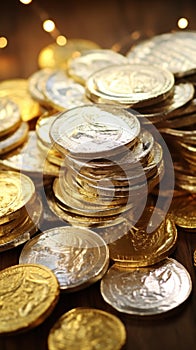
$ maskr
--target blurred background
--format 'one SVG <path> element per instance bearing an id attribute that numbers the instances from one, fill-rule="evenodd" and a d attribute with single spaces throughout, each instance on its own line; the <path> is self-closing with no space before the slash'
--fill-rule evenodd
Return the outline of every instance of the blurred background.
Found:
<path id="1" fill-rule="evenodd" d="M 74 38 L 82 38 L 94 41 L 103 48 L 112 48 L 124 54 L 136 41 L 158 34 L 175 30 L 196 30 L 196 0 L 166 0 L 162 1 L 154 0 L 79 0 L 71 0 L 67 1 L 59 0 L 1 0 L 0 11 L 0 80 L 12 78 L 26 78 L 39 68 L 37 60 L 39 53 L 44 47 L 56 41 L 60 35 L 60 45 L 64 44 L 63 40 Z M 43 22 L 48 19 L 52 20 L 56 26 L 51 33 L 43 29 Z"/>

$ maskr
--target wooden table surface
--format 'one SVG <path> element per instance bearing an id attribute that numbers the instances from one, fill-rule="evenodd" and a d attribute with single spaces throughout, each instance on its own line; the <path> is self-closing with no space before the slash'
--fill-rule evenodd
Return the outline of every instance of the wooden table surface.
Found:
<path id="1" fill-rule="evenodd" d="M 108 311 L 118 316 L 125 325 L 127 333 L 127 340 L 123 350 L 171 350 L 175 349 L 182 350 L 196 349 L 196 287 L 195 268 L 193 262 L 193 253 L 196 248 L 196 233 L 178 231 L 178 240 L 176 249 L 172 256 L 185 266 L 191 275 L 193 286 L 192 294 L 185 303 L 171 312 L 155 317 L 133 317 L 118 312 L 103 301 L 99 290 L 100 286 L 99 282 L 81 291 L 70 294 L 62 294 L 55 309 L 45 322 L 35 329 L 17 335 L 0 337 L 0 350 L 47 350 L 47 337 L 50 329 L 56 320 L 65 312 L 75 307 L 82 306 L 97 308 Z M 166 1 L 162 2 L 156 1 L 113 1 L 72 1 L 68 2 L 58 1 L 36 1 L 42 8 L 54 19 L 61 33 L 70 38 L 83 38 L 93 40 L 104 48 L 110 48 L 115 42 L 121 42 L 123 50 L 131 45 L 134 37 L 133 32 L 139 33 L 143 37 L 148 37 L 152 35 L 177 29 L 176 23 L 179 17 L 187 17 L 190 23 L 189 29 L 196 30 L 196 6 L 195 1 Z M 0 15 L 0 35 L 6 35 L 10 41 L 7 48 L 0 50 L 0 80 L 19 77 L 27 77 L 37 69 L 37 56 L 40 50 L 53 41 L 49 34 L 42 31 L 41 26 L 41 20 L 31 5 L 27 6 L 21 4 L 17 1 L 8 0 L 1 2 Z M 22 247 L 19 247 L 0 254 L 0 269 L 16 264 Z M 46 226 L 56 225 L 45 220 Z M 129 43 L 126 39 L 131 38 Z"/>

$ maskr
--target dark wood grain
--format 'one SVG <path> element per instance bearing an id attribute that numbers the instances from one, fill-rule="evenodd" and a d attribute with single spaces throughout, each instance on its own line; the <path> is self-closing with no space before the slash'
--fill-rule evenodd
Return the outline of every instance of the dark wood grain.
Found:
<path id="1" fill-rule="evenodd" d="M 118 316 L 126 326 L 127 334 L 127 341 L 124 350 L 171 350 L 175 349 L 182 350 L 191 350 L 196 348 L 196 287 L 195 268 L 193 262 L 193 253 L 196 248 L 196 233 L 185 232 L 179 229 L 177 247 L 172 256 L 185 266 L 191 275 L 193 286 L 193 291 L 185 303 L 171 312 L 162 315 L 158 317 L 151 317 L 145 318 L 128 316 L 118 312 L 104 302 L 99 291 L 99 282 L 81 291 L 70 294 L 62 294 L 56 308 L 48 319 L 38 327 L 30 331 L 13 336 L 0 336 L 0 350 L 47 350 L 47 337 L 50 329 L 56 320 L 65 312 L 75 307 L 84 306 L 99 308 L 110 312 Z M 196 6 L 195 1 L 133 1 L 126 0 L 84 1 L 44 1 L 37 1 L 56 22 L 60 31 L 69 38 L 83 38 L 93 40 L 105 48 L 109 48 L 116 42 L 122 42 L 122 51 L 133 44 L 133 39 L 127 40 L 132 32 L 139 31 L 142 37 L 148 37 L 153 34 L 166 32 L 177 28 L 176 23 L 179 17 L 184 16 L 188 18 L 190 22 L 189 29 L 196 30 Z M 27 77 L 37 69 L 37 55 L 42 48 L 53 41 L 50 36 L 42 31 L 40 19 L 30 6 L 25 6 L 16 1 L 1 1 L 0 14 L 0 35 L 6 35 L 10 41 L 8 47 L 0 51 L 0 80 L 18 77 Z M 16 264 L 22 247 L 0 253 L 0 269 Z M 45 227 L 49 227 L 53 224 L 48 221 Z"/>

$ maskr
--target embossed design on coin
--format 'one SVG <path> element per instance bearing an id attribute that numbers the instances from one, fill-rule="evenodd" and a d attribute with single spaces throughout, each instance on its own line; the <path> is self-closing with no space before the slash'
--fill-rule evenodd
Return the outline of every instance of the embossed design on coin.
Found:
<path id="1" fill-rule="evenodd" d="M 183 196 L 176 198 L 174 198 L 171 207 L 171 212 L 174 217 L 175 224 L 185 229 L 196 229 L 196 197 L 191 195 L 186 195 L 188 196 Z"/>
<path id="2" fill-rule="evenodd" d="M 90 76 L 86 83 L 86 96 L 95 102 L 115 103 L 132 106 L 143 107 L 162 101 L 172 94 L 173 94 L 174 80 L 173 74 L 170 72 L 161 68 L 146 65 L 132 64 L 125 65 L 114 65 L 101 69 Z"/>
<path id="3" fill-rule="evenodd" d="M 122 150 L 122 146 L 136 142 L 136 139 L 140 131 L 140 124 L 138 120 L 133 114 L 126 111 L 122 111 L 120 108 L 112 106 L 101 106 L 89 105 L 86 106 L 75 108 L 61 114 L 53 123 L 50 130 L 50 135 L 57 149 L 63 153 L 67 153 L 67 149 L 74 156 L 87 158 L 96 157 L 104 158 L 104 154 L 108 156 L 112 153 L 117 153 Z"/>
<path id="4" fill-rule="evenodd" d="M 8 267 L 0 272 L 0 333 L 10 333 L 25 330 L 36 326 L 45 320 L 45 319 L 52 311 L 57 302 L 59 293 L 59 287 L 58 282 L 54 274 L 46 267 L 39 265 L 28 264 L 30 265 L 19 265 Z"/>
<path id="5" fill-rule="evenodd" d="M 58 227 L 46 231 L 27 242 L 21 253 L 19 263 L 38 263 L 49 267 L 55 274 L 59 281 L 61 289 L 67 291 L 74 291 L 83 288 L 87 285 L 95 282 L 103 276 L 107 269 L 109 262 L 109 251 L 103 239 L 97 234 L 87 229 L 76 227 Z"/>
<path id="6" fill-rule="evenodd" d="M 58 350 L 62 349 L 67 350 L 87 350 L 103 349 L 108 350 L 120 350 L 126 339 L 126 331 L 124 326 L 120 319 L 109 313 L 98 309 L 82 308 L 78 308 L 70 310 L 59 319 L 51 330 L 48 339 L 49 350 Z"/>
<path id="7" fill-rule="evenodd" d="M 162 313 L 170 310 L 178 306 L 186 300 L 191 292 L 192 284 L 190 276 L 187 270 L 179 263 L 176 260 L 167 258 L 162 262 L 154 266 L 142 268 L 122 268 L 118 267 L 114 264 L 108 271 L 101 282 L 101 293 L 105 301 L 121 312 L 138 315 L 153 315 Z"/>

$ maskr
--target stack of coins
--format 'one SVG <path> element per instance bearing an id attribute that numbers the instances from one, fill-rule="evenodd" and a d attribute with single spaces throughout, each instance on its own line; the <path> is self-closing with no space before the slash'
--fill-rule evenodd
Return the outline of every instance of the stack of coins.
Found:
<path id="1" fill-rule="evenodd" d="M 57 151 L 52 145 L 51 140 L 49 135 L 49 131 L 52 124 L 59 114 L 60 113 L 55 113 L 49 114 L 51 113 L 45 113 L 37 120 L 35 131 L 36 129 L 37 143 L 38 147 L 45 156 L 48 162 L 56 165 L 57 166 L 61 166 L 64 160 L 60 152 Z"/>
<path id="2" fill-rule="evenodd" d="M 27 123 L 22 121 L 19 108 L 16 103 L 9 99 L 5 97 L 6 98 L 0 98 L 0 118 L 1 122 L 0 127 L 0 157 L 14 150 L 18 147 L 24 143 L 27 138 L 28 134 L 28 130 L 29 128 Z"/>
<path id="3" fill-rule="evenodd" d="M 54 147 L 65 156 L 66 171 L 61 171 L 59 177 L 53 183 L 54 198 L 49 194 L 49 202 L 52 208 L 57 214 L 68 222 L 83 226 L 92 226 L 96 227 L 107 226 L 124 220 L 124 213 L 131 211 L 136 211 L 140 203 L 140 214 L 146 203 L 149 193 L 154 186 L 158 184 L 163 174 L 164 168 L 162 156 L 162 148 L 148 131 L 141 131 L 140 124 L 135 115 L 118 107 L 107 105 L 87 105 L 70 110 L 57 117 L 51 126 L 50 134 Z"/>
<path id="4" fill-rule="evenodd" d="M 173 100 L 177 99 L 175 104 L 171 101 L 172 109 L 170 105 L 162 106 L 156 105 L 154 111 L 150 109 L 146 116 L 147 118 L 149 113 L 150 120 L 154 122 L 164 137 L 171 152 L 174 163 L 176 185 L 176 189 L 179 193 L 184 191 L 184 197 L 181 198 L 181 202 L 186 203 L 184 207 L 185 212 L 177 215 L 177 212 L 179 208 L 178 199 L 174 200 L 174 204 L 171 211 L 175 213 L 176 221 L 181 226 L 185 228 L 185 221 L 187 221 L 187 228 L 195 228 L 193 224 L 195 221 L 195 214 L 192 209 L 195 203 L 194 196 L 189 196 L 196 193 L 196 181 L 194 176 L 196 169 L 196 151 L 195 144 L 196 140 L 195 131 L 195 122 L 196 104 L 195 96 L 196 74 L 195 44 L 196 36 L 196 32 L 186 31 L 184 32 L 177 32 L 164 34 L 156 36 L 137 45 L 128 52 L 127 57 L 131 64 L 147 63 L 154 64 L 160 67 L 169 69 L 175 76 L 176 86 Z M 163 115 L 156 119 L 156 112 L 159 117 L 161 111 Z M 188 225 L 188 221 L 192 221 L 192 225 Z M 189 210 L 185 210 L 188 204 Z M 144 113 L 141 109 L 139 113 Z M 180 220 L 180 216 L 185 219 Z"/>
<path id="5" fill-rule="evenodd" d="M 34 184 L 30 178 L 22 174 L 16 172 L 2 171 L 0 173 L 0 191 L 1 195 L 0 214 L 0 251 L 6 250 L 14 247 L 27 241 L 31 236 L 37 232 L 42 213 L 42 204 L 39 198 L 36 194 Z"/>

